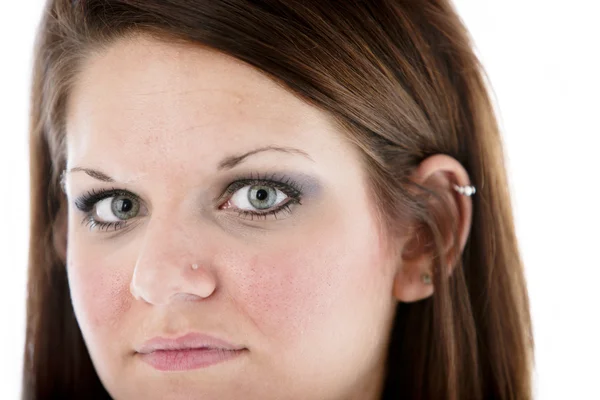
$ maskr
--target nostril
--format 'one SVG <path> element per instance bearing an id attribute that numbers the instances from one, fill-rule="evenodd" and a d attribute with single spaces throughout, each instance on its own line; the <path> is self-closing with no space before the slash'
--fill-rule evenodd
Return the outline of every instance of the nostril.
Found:
<path id="1" fill-rule="evenodd" d="M 203 299 L 202 297 L 194 294 L 188 293 L 177 293 L 172 296 L 172 298 L 178 299 L 182 301 L 186 301 L 190 302 L 199 301 Z"/>

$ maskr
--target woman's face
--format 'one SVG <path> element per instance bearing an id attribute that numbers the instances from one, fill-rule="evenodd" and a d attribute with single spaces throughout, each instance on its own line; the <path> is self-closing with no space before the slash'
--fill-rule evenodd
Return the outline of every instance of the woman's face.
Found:
<path id="1" fill-rule="evenodd" d="M 323 112 L 309 105 L 250 66 L 235 59 L 197 46 L 168 44 L 142 37 L 118 41 L 107 50 L 88 59 L 69 100 L 67 119 L 68 164 L 65 184 L 69 202 L 67 266 L 73 306 L 95 367 L 106 389 L 117 399 L 333 399 L 368 398 L 381 379 L 387 341 L 396 303 L 391 291 L 397 263 L 375 218 L 374 204 L 358 154 Z M 149 352 L 144 343 L 154 338 L 175 339 L 191 333 L 210 335 L 244 350 L 201 350 L 199 342 L 183 344 L 187 350 Z"/>

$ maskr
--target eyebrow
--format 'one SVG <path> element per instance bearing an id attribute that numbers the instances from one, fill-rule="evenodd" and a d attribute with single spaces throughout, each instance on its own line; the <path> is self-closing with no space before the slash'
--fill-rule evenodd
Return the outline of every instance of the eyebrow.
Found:
<path id="1" fill-rule="evenodd" d="M 217 169 L 219 171 L 233 168 L 243 162 L 246 158 L 259 153 L 269 151 L 276 151 L 291 154 L 295 154 L 300 155 L 314 162 L 314 160 L 307 153 L 302 150 L 290 147 L 266 146 L 249 151 L 240 155 L 235 155 L 226 157 L 218 164 Z M 102 172 L 94 169 L 81 167 L 74 167 L 69 170 L 64 171 L 61 177 L 61 186 L 64 186 L 64 181 L 66 174 L 74 172 L 84 172 L 91 177 L 104 182 L 115 182 L 114 179 Z"/>
<path id="2" fill-rule="evenodd" d="M 275 151 L 282 152 L 290 154 L 298 154 L 303 156 L 312 161 L 314 161 L 307 153 L 299 149 L 288 147 L 266 146 L 248 152 L 241 155 L 237 155 L 227 157 L 221 161 L 218 165 L 218 170 L 229 169 L 234 167 L 242 162 L 248 157 L 256 154 L 261 152 L 270 151 Z"/>

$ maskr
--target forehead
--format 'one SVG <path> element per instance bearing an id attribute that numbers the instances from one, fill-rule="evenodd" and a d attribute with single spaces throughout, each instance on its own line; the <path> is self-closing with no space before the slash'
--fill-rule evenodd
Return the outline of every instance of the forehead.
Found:
<path id="1" fill-rule="evenodd" d="M 103 51 L 92 56 L 85 62 L 70 96 L 67 112 L 67 125 L 69 164 L 78 164 L 81 159 L 89 160 L 99 149 L 118 150 L 120 154 L 143 154 L 149 158 L 153 154 L 162 156 L 163 160 L 185 159 L 187 154 L 195 159 L 222 156 L 226 149 L 228 154 L 247 150 L 258 145 L 293 145 L 315 154 L 342 145 L 341 137 L 336 133 L 332 120 L 322 111 L 304 101 L 256 69 L 243 62 L 214 50 L 194 44 L 169 43 L 140 36 L 119 40 Z"/>

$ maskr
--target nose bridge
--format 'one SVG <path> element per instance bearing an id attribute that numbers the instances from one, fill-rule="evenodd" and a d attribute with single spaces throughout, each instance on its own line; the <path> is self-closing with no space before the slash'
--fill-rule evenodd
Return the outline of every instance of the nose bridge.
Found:
<path id="1" fill-rule="evenodd" d="M 188 218 L 172 213 L 164 217 L 152 217 L 145 229 L 143 242 L 138 254 L 130 286 L 131 292 L 135 298 L 157 305 L 167 303 L 175 298 L 196 299 L 207 297 L 214 291 L 216 280 L 208 262 L 213 258 L 209 255 L 208 235 L 200 239 L 200 227 L 198 221 L 193 221 Z"/>

